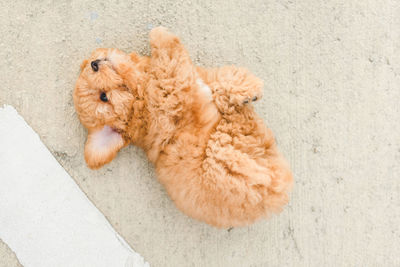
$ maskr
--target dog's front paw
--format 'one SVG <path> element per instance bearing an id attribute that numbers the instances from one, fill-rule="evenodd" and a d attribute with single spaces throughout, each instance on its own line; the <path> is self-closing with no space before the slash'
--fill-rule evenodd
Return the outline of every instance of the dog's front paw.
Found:
<path id="1" fill-rule="evenodd" d="M 257 101 L 260 97 L 261 96 L 257 96 L 258 95 L 251 97 L 252 98 L 245 96 L 247 97 L 241 98 L 244 99 L 240 102 L 243 104 L 247 104 L 251 102 Z"/>
<path id="2" fill-rule="evenodd" d="M 262 98 L 262 92 L 261 87 L 247 87 L 241 88 L 240 89 L 242 90 L 233 90 L 230 95 L 230 99 L 232 103 L 234 103 L 238 105 L 245 105 L 258 100 Z"/>
<path id="3" fill-rule="evenodd" d="M 179 42 L 179 38 L 175 35 L 173 33 L 169 32 L 167 28 L 160 26 L 151 30 L 149 35 L 150 39 L 150 42 L 151 46 L 156 47 L 167 47 L 171 46 L 171 44 Z"/>
<path id="4" fill-rule="evenodd" d="M 149 34 L 150 40 L 158 39 L 160 36 L 167 35 L 171 35 L 166 27 L 160 26 L 159 26 L 152 29 Z"/>

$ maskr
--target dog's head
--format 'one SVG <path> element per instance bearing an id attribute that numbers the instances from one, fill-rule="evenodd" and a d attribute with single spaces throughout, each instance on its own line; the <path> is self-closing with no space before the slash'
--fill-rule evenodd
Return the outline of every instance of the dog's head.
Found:
<path id="1" fill-rule="evenodd" d="M 134 96 L 130 88 L 125 85 L 125 81 L 119 73 L 116 66 L 122 62 L 125 64 L 130 64 L 130 56 L 117 49 L 105 49 L 101 48 L 94 51 L 88 59 L 84 60 L 81 66 L 81 71 L 74 90 L 73 96 L 75 107 L 81 122 L 88 130 L 88 136 L 85 147 L 85 160 L 90 168 L 98 168 L 112 160 L 120 149 L 130 141 L 124 139 L 133 105 Z"/>

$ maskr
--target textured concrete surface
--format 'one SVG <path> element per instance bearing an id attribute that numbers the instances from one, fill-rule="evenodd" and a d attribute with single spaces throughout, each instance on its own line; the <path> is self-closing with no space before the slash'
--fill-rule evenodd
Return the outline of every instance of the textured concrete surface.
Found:
<path id="1" fill-rule="evenodd" d="M 5 150 L 0 155 L 0 212 L 1 216 L 0 225 L 0 237 L 16 254 L 20 263 L 25 266 L 48 267 L 95 266 L 100 267 L 150 267 L 140 255 L 132 250 L 122 237 L 115 231 L 105 217 L 93 204 L 40 140 L 39 136 L 28 125 L 12 106 L 6 105 L 3 109 L 0 105 L 0 147 Z"/>
<path id="2" fill-rule="evenodd" d="M 13 105 L 40 136 L 43 141 L 88 196 L 136 251 L 154 266 L 400 266 L 400 162 L 400 2 L 396 0 L 366 0 L 210 1 L 138 1 L 132 4 L 121 1 L 67 1 L 1 1 L 0 32 L 0 102 Z M 234 63 L 247 67 L 265 80 L 265 95 L 256 107 L 275 133 L 281 149 L 291 163 L 296 181 L 289 206 L 281 215 L 245 228 L 218 230 L 184 216 L 174 206 L 156 180 L 153 169 L 140 150 L 133 147 L 125 148 L 111 164 L 98 171 L 86 169 L 82 153 L 86 132 L 80 125 L 74 111 L 71 94 L 81 61 L 94 47 L 118 47 L 127 51 L 135 50 L 148 54 L 147 35 L 150 28 L 161 24 L 168 27 L 181 36 L 197 63 L 208 67 Z M 0 245 L 0 266 L 15 266 L 16 259 L 6 246 Z"/>

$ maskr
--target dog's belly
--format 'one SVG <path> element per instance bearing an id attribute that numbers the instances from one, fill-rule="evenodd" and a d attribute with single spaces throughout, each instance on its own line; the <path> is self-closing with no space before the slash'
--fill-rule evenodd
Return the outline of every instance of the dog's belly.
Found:
<path id="1" fill-rule="evenodd" d="M 162 154 L 156 164 L 157 172 L 160 182 L 166 187 L 167 191 L 177 207 L 190 216 L 216 226 L 225 227 L 244 225 L 282 206 L 287 203 L 287 189 L 290 185 L 292 179 L 288 166 L 277 150 L 271 133 L 253 112 L 249 114 L 239 114 L 237 118 L 222 117 L 218 123 L 208 135 L 202 135 L 195 132 L 186 132 L 180 135 L 173 144 L 169 145 Z"/>

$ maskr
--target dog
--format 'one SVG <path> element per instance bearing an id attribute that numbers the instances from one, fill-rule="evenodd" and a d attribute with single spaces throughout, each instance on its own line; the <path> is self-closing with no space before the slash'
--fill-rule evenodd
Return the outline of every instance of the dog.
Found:
<path id="1" fill-rule="evenodd" d="M 83 61 L 73 95 L 75 107 L 81 123 L 88 129 L 88 137 L 85 146 L 85 159 L 89 168 L 96 169 L 111 161 L 124 146 L 131 144 L 141 147 L 146 153 L 149 160 L 154 164 L 159 181 L 164 185 L 170 197 L 181 211 L 194 218 L 220 228 L 227 228 L 248 225 L 258 219 L 280 211 L 289 202 L 288 194 L 292 186 L 293 180 L 289 165 L 278 150 L 272 133 L 253 109 L 252 102 L 261 98 L 263 82 L 244 68 L 229 66 L 209 69 L 195 66 L 192 62 L 188 53 L 178 37 L 161 27 L 157 27 L 150 32 L 151 56 L 140 56 L 135 53 L 127 54 L 117 49 L 96 49 L 88 59 Z"/>

